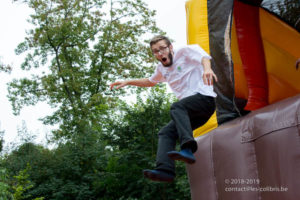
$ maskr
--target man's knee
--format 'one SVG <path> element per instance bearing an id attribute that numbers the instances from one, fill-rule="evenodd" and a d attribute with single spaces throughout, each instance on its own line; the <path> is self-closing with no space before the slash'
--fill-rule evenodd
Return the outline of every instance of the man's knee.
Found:
<path id="1" fill-rule="evenodd" d="M 171 105 L 170 110 L 170 112 L 180 109 L 185 109 L 183 103 L 180 101 L 176 102 L 175 102 Z"/>
<path id="2" fill-rule="evenodd" d="M 172 103 L 172 104 L 170 108 L 170 110 L 174 110 L 175 109 L 179 106 L 179 102 L 176 102 Z"/>

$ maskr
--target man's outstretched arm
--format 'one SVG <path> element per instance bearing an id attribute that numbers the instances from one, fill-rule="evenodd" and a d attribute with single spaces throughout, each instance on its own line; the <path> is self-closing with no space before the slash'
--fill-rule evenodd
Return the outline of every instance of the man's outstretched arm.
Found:
<path id="1" fill-rule="evenodd" d="M 141 87 L 152 87 L 156 85 L 156 83 L 151 82 L 148 78 L 144 78 L 142 79 L 131 80 L 119 81 L 115 82 L 111 84 L 110 83 L 110 88 L 111 90 L 114 89 L 114 86 L 117 86 L 116 89 L 119 89 L 125 86 L 129 85 Z"/>

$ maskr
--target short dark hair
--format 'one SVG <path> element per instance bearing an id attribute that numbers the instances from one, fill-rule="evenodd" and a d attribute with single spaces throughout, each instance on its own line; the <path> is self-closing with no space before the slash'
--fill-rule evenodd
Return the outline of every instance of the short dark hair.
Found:
<path id="1" fill-rule="evenodd" d="M 168 46 L 172 44 L 171 43 L 169 39 L 170 38 L 166 38 L 168 37 L 162 35 L 158 35 L 158 36 L 153 37 L 150 42 L 150 47 L 153 47 L 151 46 L 162 40 L 164 40 Z"/>

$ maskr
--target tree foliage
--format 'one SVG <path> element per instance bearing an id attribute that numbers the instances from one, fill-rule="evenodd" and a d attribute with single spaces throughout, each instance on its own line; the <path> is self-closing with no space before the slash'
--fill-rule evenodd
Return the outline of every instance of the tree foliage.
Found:
<path id="1" fill-rule="evenodd" d="M 13 80 L 9 85 L 9 97 L 15 114 L 18 114 L 23 106 L 34 105 L 41 101 L 45 101 L 56 110 L 53 114 L 44 118 L 43 122 L 50 125 L 59 124 L 60 128 L 55 133 L 56 138 L 67 138 L 77 131 L 81 132 L 86 125 L 96 126 L 105 121 L 104 113 L 114 101 L 108 88 L 108 84 L 117 78 L 140 77 L 148 75 L 153 69 L 153 59 L 149 55 L 148 44 L 144 41 L 147 35 L 160 32 L 153 20 L 154 12 L 149 10 L 141 0 L 108 0 L 23 0 L 34 11 L 29 21 L 35 27 L 28 31 L 25 41 L 18 45 L 16 54 L 27 53 L 26 58 L 22 65 L 22 69 L 30 71 L 34 68 L 39 68 L 43 73 L 34 75 L 17 80 Z"/>
<path id="2" fill-rule="evenodd" d="M 165 87 L 157 87 L 152 89 L 146 100 L 141 97 L 137 97 L 137 103 L 131 106 L 123 104 L 120 110 L 119 119 L 117 118 L 110 121 L 109 129 L 103 139 L 109 141 L 114 153 L 109 170 L 115 173 L 114 179 L 109 179 L 110 181 L 107 186 L 112 185 L 119 186 L 112 191 L 106 191 L 105 195 L 110 199 L 109 197 L 116 197 L 114 199 L 179 199 L 190 199 L 190 195 L 188 181 L 185 173 L 185 169 L 183 163 L 178 163 L 176 183 L 168 184 L 154 183 L 151 181 L 143 179 L 142 170 L 155 168 L 156 153 L 157 147 L 157 134 L 159 130 L 171 120 L 169 115 L 170 105 L 176 99 L 171 95 L 166 95 Z M 113 192 L 117 189 L 123 192 L 120 195 Z"/>
<path id="3" fill-rule="evenodd" d="M 12 67 L 9 65 L 7 65 L 3 63 L 2 62 L 0 58 L 0 72 L 4 72 L 9 73 L 12 71 Z"/>
<path id="4" fill-rule="evenodd" d="M 16 176 L 16 174 L 26 168 L 27 162 L 31 167 L 27 172 L 29 176 L 29 181 L 34 185 L 24 192 L 24 195 L 31 197 L 23 199 L 31 199 L 43 196 L 46 199 L 62 199 L 66 200 L 83 199 L 95 199 L 97 191 L 93 190 L 93 185 L 99 181 L 102 173 L 103 173 L 103 166 L 106 162 L 106 155 L 104 151 L 104 147 L 95 138 L 95 134 L 89 132 L 86 137 L 77 138 L 77 141 L 69 142 L 60 145 L 55 149 L 49 150 L 37 145 L 30 143 L 24 143 L 7 157 L 3 163 L 9 171 L 11 177 Z"/>
<path id="5" fill-rule="evenodd" d="M 111 116 L 104 131 L 99 138 L 99 133 L 88 129 L 82 134 L 78 134 L 72 140 L 65 143 L 60 143 L 57 148 L 50 150 L 38 145 L 28 142 L 21 145 L 5 158 L 2 163 L 9 172 L 10 177 L 16 176 L 18 173 L 26 168 L 28 164 L 33 167 L 27 169 L 26 173 L 30 175 L 28 179 L 34 186 L 24 192 L 24 196 L 28 195 L 32 198 L 43 197 L 46 199 L 67 200 L 76 199 L 80 200 L 93 199 L 105 200 L 118 199 L 142 199 L 146 200 L 159 199 L 165 200 L 166 199 L 179 200 L 190 199 L 189 187 L 184 165 L 181 163 L 177 163 L 176 173 L 177 173 L 176 181 L 171 184 L 156 183 L 143 178 L 142 169 L 153 168 L 155 164 L 155 156 L 157 145 L 157 131 L 170 120 L 169 111 L 170 105 L 174 98 L 169 95 L 165 95 L 165 91 L 164 87 L 156 87 L 147 93 L 141 93 L 136 103 L 131 106 L 122 101 L 118 102 L 119 112 Z"/>
<path id="6" fill-rule="evenodd" d="M 10 185 L 8 184 L 8 180 L 9 178 L 8 177 L 6 168 L 2 167 L 0 169 L 0 200 L 3 200 L 10 199 L 14 196 L 13 195 L 10 191 Z"/>
<path id="7" fill-rule="evenodd" d="M 25 3 L 34 10 L 29 21 L 35 26 L 27 34 L 25 40 L 16 49 L 17 54 L 26 53 L 26 58 L 21 66 L 24 71 L 35 71 L 35 67 L 42 73 L 32 74 L 32 76 L 14 80 L 9 85 L 9 97 L 16 115 L 24 106 L 34 105 L 43 100 L 56 110 L 52 115 L 43 118 L 43 122 L 50 125 L 59 124 L 59 128 L 54 133 L 55 148 L 49 149 L 33 143 L 30 138 L 4 156 L 0 163 L 0 169 L 5 169 L 6 179 L 3 183 L 3 195 L 13 191 L 13 187 L 18 185 L 12 177 L 16 177 L 19 182 L 19 197 L 27 200 L 42 197 L 46 200 L 81 200 L 142 199 L 147 200 L 158 199 L 168 199 L 177 200 L 190 199 L 189 187 L 183 163 L 178 165 L 176 182 L 169 184 L 154 183 L 143 178 L 142 169 L 154 168 L 157 143 L 157 131 L 170 120 L 169 113 L 170 104 L 174 100 L 173 96 L 166 95 L 166 88 L 159 85 L 149 90 L 129 88 L 137 94 L 137 102 L 133 104 L 128 104 L 118 96 L 128 94 L 128 90 L 108 91 L 108 84 L 117 79 L 146 77 L 153 71 L 153 62 L 146 39 L 153 34 L 161 33 L 153 20 L 154 12 L 149 10 L 144 2 L 139 0 L 14 0 Z M 24 127 L 21 135 L 29 135 L 28 130 Z"/>
<path id="8" fill-rule="evenodd" d="M 13 188 L 14 191 L 13 196 L 13 200 L 21 200 L 30 198 L 32 199 L 30 195 L 25 195 L 24 197 L 24 193 L 34 187 L 34 186 L 30 180 L 29 181 L 29 176 L 28 172 L 31 168 L 29 164 L 27 164 L 27 167 L 23 170 L 20 171 L 18 175 L 14 176 L 15 182 L 12 188 Z M 42 200 L 45 198 L 41 197 L 37 197 L 32 200 Z"/>

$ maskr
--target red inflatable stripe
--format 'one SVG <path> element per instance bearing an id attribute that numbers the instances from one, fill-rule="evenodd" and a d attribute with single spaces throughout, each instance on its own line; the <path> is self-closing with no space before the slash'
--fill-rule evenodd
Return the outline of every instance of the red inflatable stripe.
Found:
<path id="1" fill-rule="evenodd" d="M 236 0 L 234 3 L 234 17 L 235 21 L 237 38 L 239 49 L 240 55 L 242 62 L 248 86 L 249 91 L 249 95 L 247 104 L 244 109 L 247 110 L 255 110 L 265 106 L 268 104 L 268 83 L 265 62 L 264 50 L 260 33 L 259 14 L 259 7 L 255 6 L 248 5 Z"/>

